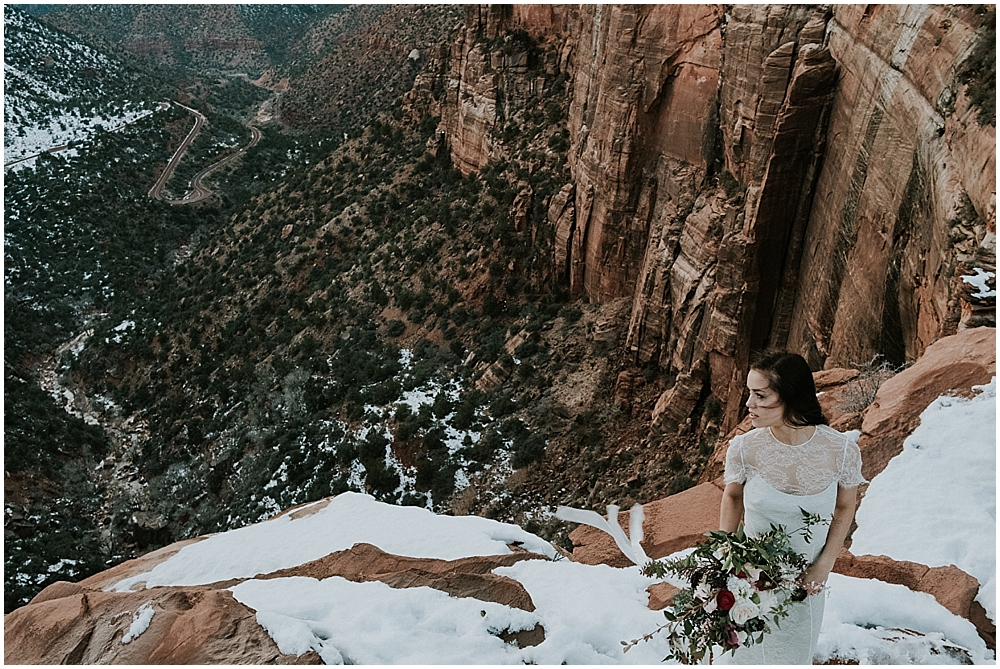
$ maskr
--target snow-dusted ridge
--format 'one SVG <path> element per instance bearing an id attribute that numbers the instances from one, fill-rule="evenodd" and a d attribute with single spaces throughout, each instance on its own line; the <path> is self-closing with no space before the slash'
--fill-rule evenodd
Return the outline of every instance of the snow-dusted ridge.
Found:
<path id="1" fill-rule="evenodd" d="M 86 140 L 101 128 L 110 131 L 134 122 L 166 106 L 145 99 L 135 77 L 120 63 L 72 37 L 48 27 L 16 8 L 4 5 L 4 170 L 25 168 L 33 164 L 32 158 L 50 150 Z"/>
<path id="2" fill-rule="evenodd" d="M 470 555 L 492 555 L 509 553 L 508 544 L 519 542 L 524 549 L 552 557 L 557 554 L 551 545 L 517 526 L 474 516 L 455 517 L 439 516 L 423 508 L 379 503 L 370 496 L 358 493 L 345 493 L 332 499 L 325 507 L 307 515 L 282 515 L 267 521 L 212 536 L 188 546 L 147 573 L 131 577 L 115 584 L 112 589 L 125 592 L 141 581 L 148 587 L 160 585 L 199 585 L 236 578 L 245 578 L 299 565 L 361 542 L 371 543 L 388 552 L 400 555 L 451 560 Z"/>

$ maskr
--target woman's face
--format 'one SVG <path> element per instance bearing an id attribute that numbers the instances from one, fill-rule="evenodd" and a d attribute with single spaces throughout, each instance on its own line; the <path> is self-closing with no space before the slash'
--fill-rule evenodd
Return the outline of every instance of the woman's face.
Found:
<path id="1" fill-rule="evenodd" d="M 757 370 L 751 370 L 748 375 L 747 384 L 750 394 L 746 404 L 754 428 L 771 427 L 779 426 L 784 423 L 784 410 L 785 406 L 776 392 L 770 386 L 768 378 Z"/>

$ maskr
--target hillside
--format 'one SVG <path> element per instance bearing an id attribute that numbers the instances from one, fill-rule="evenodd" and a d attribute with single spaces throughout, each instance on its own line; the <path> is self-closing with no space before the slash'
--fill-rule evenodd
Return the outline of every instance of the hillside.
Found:
<path id="1" fill-rule="evenodd" d="M 447 42 L 451 33 L 462 23 L 463 11 L 459 6 L 441 5 L 353 5 L 336 14 L 315 22 L 296 44 L 290 59 L 265 77 L 269 81 L 285 80 L 283 86 L 288 88 L 280 100 L 280 114 L 284 122 L 298 127 L 327 129 L 336 133 L 356 134 L 410 88 L 416 75 L 426 66 L 429 54 Z"/>
<path id="2" fill-rule="evenodd" d="M 4 81 L 4 167 L 56 147 L 84 139 L 101 130 L 110 130 L 151 113 L 156 105 L 152 87 L 148 78 L 68 35 L 52 29 L 13 7 L 4 6 L 5 42 Z"/>
<path id="3" fill-rule="evenodd" d="M 173 68 L 186 68 L 193 72 L 226 74 L 257 78 L 268 68 L 285 60 L 289 49 L 313 21 L 339 11 L 339 6 L 309 5 L 229 5 L 66 5 L 44 15 L 45 22 L 70 33 L 86 36 L 116 55 L 135 57 Z"/>
<path id="4" fill-rule="evenodd" d="M 121 425 L 98 423 L 88 411 L 89 401 L 104 411 L 115 411 L 114 399 L 75 393 L 73 363 L 96 322 L 121 315 L 118 326 L 172 266 L 178 252 L 204 226 L 217 225 L 219 199 L 192 211 L 149 200 L 147 192 L 191 125 L 187 112 L 157 100 L 155 80 L 71 36 L 41 24 L 12 7 L 5 7 L 6 120 L 5 156 L 29 156 L 5 167 L 4 209 L 5 297 L 5 586 L 7 610 L 24 603 L 44 585 L 60 578 L 78 578 L 134 555 L 107 526 L 106 515 L 115 502 L 100 464 L 114 453 Z M 270 179 L 293 163 L 299 140 L 276 137 L 261 144 L 258 156 L 273 165 L 252 169 L 252 174 Z M 218 156 L 226 129 L 247 132 L 238 123 L 213 116 L 191 164 Z M 283 157 L 279 166 L 272 163 L 275 153 Z"/>

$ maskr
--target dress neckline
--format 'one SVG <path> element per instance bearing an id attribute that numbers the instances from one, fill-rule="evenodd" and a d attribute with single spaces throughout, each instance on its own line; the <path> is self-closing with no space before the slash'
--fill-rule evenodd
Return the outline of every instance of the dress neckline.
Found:
<path id="1" fill-rule="evenodd" d="M 819 430 L 817 425 L 813 425 L 813 433 L 808 439 L 800 444 L 795 445 L 786 443 L 777 438 L 771 427 L 766 428 L 772 439 L 772 440 L 780 445 L 790 448 L 798 448 L 809 444 L 816 436 Z"/>
<path id="2" fill-rule="evenodd" d="M 815 493 L 805 494 L 800 494 L 783 491 L 777 488 L 764 477 L 759 474 L 753 478 L 759 479 L 762 483 L 775 492 L 782 495 L 799 498 L 804 498 L 817 497 L 829 491 L 831 487 L 838 486 L 838 482 L 835 480 L 828 484 L 827 487 L 820 491 Z"/>

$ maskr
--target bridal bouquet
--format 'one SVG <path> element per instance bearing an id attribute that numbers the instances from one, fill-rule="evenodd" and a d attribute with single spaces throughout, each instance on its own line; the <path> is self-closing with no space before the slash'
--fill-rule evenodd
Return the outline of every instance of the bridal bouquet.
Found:
<path id="1" fill-rule="evenodd" d="M 783 527 L 772 525 L 769 531 L 757 537 L 746 537 L 742 526 L 734 533 L 719 531 L 708 533 L 709 540 L 700 544 L 687 557 L 670 560 L 652 561 L 643 567 L 644 575 L 661 578 L 670 574 L 688 581 L 691 585 L 675 594 L 672 605 L 664 611 L 668 623 L 639 639 L 623 643 L 625 651 L 663 631 L 668 635 L 671 651 L 664 660 L 673 659 L 685 664 L 698 663 L 718 645 L 725 652 L 762 642 L 765 635 L 785 617 L 792 602 L 805 600 L 806 592 L 798 581 L 808 566 L 803 556 L 792 549 L 789 542 L 790 534 Z M 823 522 L 820 517 L 802 510 L 804 527 L 798 530 L 808 543 L 811 525 Z"/>

